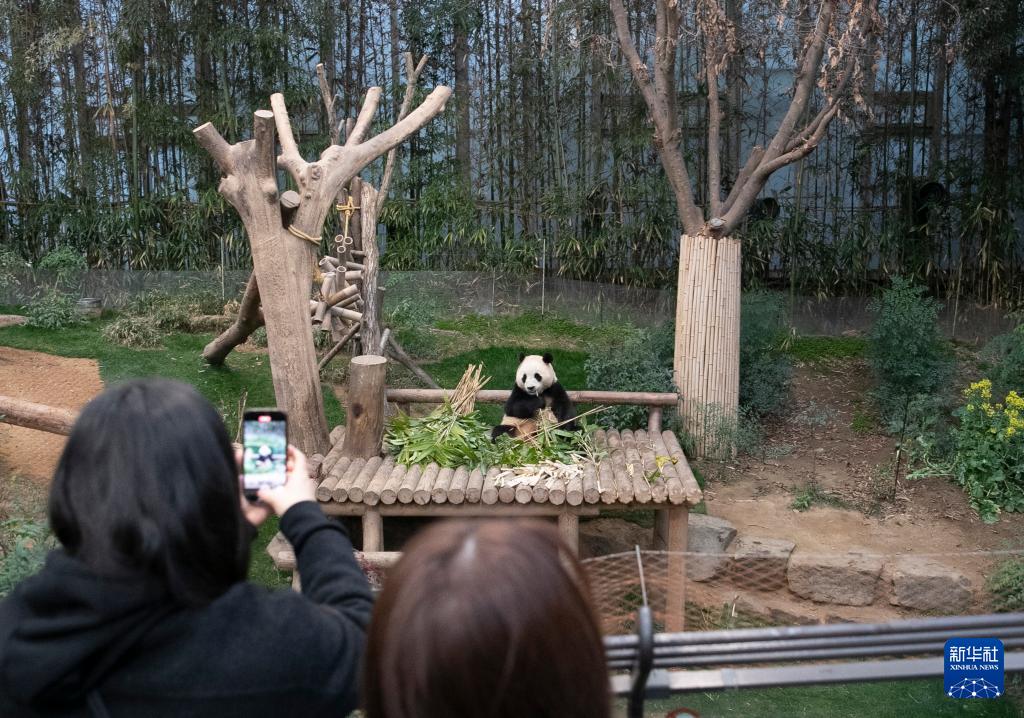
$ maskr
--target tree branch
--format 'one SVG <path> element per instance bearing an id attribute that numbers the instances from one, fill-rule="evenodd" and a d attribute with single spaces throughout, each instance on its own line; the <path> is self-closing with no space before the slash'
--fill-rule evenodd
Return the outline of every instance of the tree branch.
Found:
<path id="1" fill-rule="evenodd" d="M 406 85 L 404 97 L 395 121 L 400 121 L 405 118 L 414 98 L 416 85 L 429 56 L 424 54 L 417 65 L 413 67 L 413 55 L 407 51 L 404 55 L 406 73 Z M 396 163 L 397 146 L 388 152 L 376 202 L 375 213 L 378 218 L 388 195 Z"/>
<path id="2" fill-rule="evenodd" d="M 330 140 L 331 144 L 338 144 L 340 128 L 334 109 L 334 95 L 326 76 L 325 67 L 323 63 L 319 63 L 316 67 L 316 71 L 327 118 Z"/>
<path id="3" fill-rule="evenodd" d="M 350 147 L 360 144 L 364 135 L 370 126 L 377 109 L 381 93 L 381 88 L 376 86 L 369 89 L 355 124 L 352 130 L 347 136 L 345 146 Z"/>
<path id="4" fill-rule="evenodd" d="M 278 157 L 278 163 L 288 171 L 297 185 L 302 186 L 303 182 L 303 174 L 308 164 L 301 156 L 291 128 L 287 109 L 283 95 L 279 93 L 273 93 L 270 99 L 282 152 Z"/>
<path id="5" fill-rule="evenodd" d="M 230 175 L 234 168 L 234 161 L 232 153 L 232 146 L 225 140 L 212 123 L 208 122 L 194 129 L 193 133 L 197 141 L 210 155 L 224 176 Z"/>

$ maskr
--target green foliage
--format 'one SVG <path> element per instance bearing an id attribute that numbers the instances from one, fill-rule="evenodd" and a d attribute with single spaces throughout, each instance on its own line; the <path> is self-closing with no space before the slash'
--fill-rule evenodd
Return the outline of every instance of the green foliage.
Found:
<path id="1" fill-rule="evenodd" d="M 860 337 L 804 336 L 798 336 L 791 339 L 786 351 L 796 360 L 808 363 L 814 364 L 830 360 L 840 360 L 860 357 L 865 355 L 868 343 L 866 339 Z"/>
<path id="2" fill-rule="evenodd" d="M 484 469 L 494 466 L 510 467 L 536 464 L 546 460 L 572 464 L 583 457 L 594 453 L 590 440 L 590 431 L 571 432 L 551 427 L 542 427 L 532 443 L 503 436 L 493 443 L 491 439 L 491 426 L 482 420 L 477 411 L 462 415 L 456 412 L 448 401 L 425 418 L 412 418 L 402 412 L 390 422 L 385 437 L 385 444 L 400 464 L 421 465 L 433 463 L 450 468 L 465 466 Z"/>
<path id="3" fill-rule="evenodd" d="M 16 252 L 6 248 L 0 248 L 0 291 L 5 291 L 17 285 L 19 270 L 24 269 L 26 264 Z"/>
<path id="4" fill-rule="evenodd" d="M 1001 393 L 1013 390 L 1024 394 L 1024 323 L 1015 328 L 1012 332 L 994 337 L 981 352 L 981 356 L 993 365 L 987 370 L 993 384 L 994 392 Z"/>
<path id="5" fill-rule="evenodd" d="M 37 296 L 26 308 L 27 324 L 32 327 L 54 330 L 66 328 L 82 322 L 82 318 L 76 311 L 75 307 L 76 303 L 70 296 L 57 290 L 51 290 Z"/>
<path id="6" fill-rule="evenodd" d="M 116 319 L 105 326 L 102 332 L 103 337 L 122 346 L 144 348 L 151 348 L 160 345 L 161 335 L 147 318 L 133 315 L 124 315 Z"/>
<path id="7" fill-rule="evenodd" d="M 76 285 L 88 266 L 84 254 L 67 245 L 55 249 L 44 255 L 37 265 L 40 270 L 50 271 L 56 275 L 57 286 L 70 287 Z"/>
<path id="8" fill-rule="evenodd" d="M 592 353 L 585 364 L 587 386 L 593 389 L 624 391 L 674 392 L 672 377 L 671 348 L 666 359 L 664 352 L 664 341 L 660 338 L 665 335 L 671 336 L 671 331 L 662 330 L 653 332 L 638 330 L 627 337 L 623 346 Z M 622 429 L 646 427 L 648 408 L 640 406 L 613 406 L 596 417 L 599 424 Z"/>
<path id="9" fill-rule="evenodd" d="M 1015 391 L 1007 394 L 1004 403 L 992 403 L 992 383 L 985 378 L 970 385 L 964 393 L 966 404 L 955 412 L 961 422 L 953 431 L 956 451 L 953 467 L 955 477 L 968 494 L 970 503 L 978 512 L 984 521 L 990 523 L 996 521 L 1001 511 L 1016 512 L 1024 511 L 1024 400 Z"/>
<path id="10" fill-rule="evenodd" d="M 860 434 L 871 434 L 876 428 L 876 422 L 873 416 L 862 411 L 859 411 L 854 414 L 850 427 L 853 432 Z"/>
<path id="11" fill-rule="evenodd" d="M 263 325 L 251 333 L 247 341 L 254 346 L 259 347 L 266 348 L 268 344 L 266 329 Z"/>
<path id="12" fill-rule="evenodd" d="M 740 380 L 739 403 L 747 412 L 760 416 L 776 413 L 783 405 L 788 397 L 791 368 L 789 359 L 785 352 L 789 337 L 786 324 L 786 311 L 780 295 L 761 292 L 754 292 L 743 295 L 741 315 L 740 360 Z"/>
<path id="13" fill-rule="evenodd" d="M 991 596 L 994 609 L 999 612 L 1017 612 L 1024 611 L 1024 559 L 1019 557 L 1002 561 L 989 578 L 986 585 Z"/>
<path id="14" fill-rule="evenodd" d="M 20 581 L 34 574 L 42 567 L 47 553 L 55 544 L 44 521 L 20 518 L 10 518 L 0 522 L 0 598 L 6 597 Z"/>
<path id="15" fill-rule="evenodd" d="M 846 505 L 842 498 L 832 493 L 822 489 L 817 482 L 811 481 L 803 487 L 796 491 L 793 499 L 790 505 L 793 510 L 800 511 L 805 511 L 816 505 L 822 505 L 836 507 L 840 508 Z"/>
<path id="16" fill-rule="evenodd" d="M 906 429 L 911 421 L 909 411 L 911 402 L 921 396 L 937 395 L 950 376 L 953 368 L 950 345 L 939 332 L 937 317 L 940 306 L 937 301 L 923 296 L 924 289 L 900 278 L 895 278 L 891 287 L 883 292 L 882 296 L 871 303 L 871 310 L 875 316 L 868 343 L 868 359 L 876 381 L 875 397 L 882 417 L 894 433 Z"/>

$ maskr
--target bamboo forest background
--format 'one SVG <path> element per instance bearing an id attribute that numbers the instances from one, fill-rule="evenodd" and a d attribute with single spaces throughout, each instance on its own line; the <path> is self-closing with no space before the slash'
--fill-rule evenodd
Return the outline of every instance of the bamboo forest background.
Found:
<path id="1" fill-rule="evenodd" d="M 248 136 L 252 110 L 267 106 L 270 92 L 284 92 L 306 156 L 318 155 L 328 137 L 313 67 L 323 61 L 345 116 L 355 115 L 366 87 L 379 84 L 387 91 L 378 123 L 391 124 L 403 89 L 403 51 L 431 55 L 419 94 L 442 82 L 456 88 L 445 114 L 401 148 L 398 176 L 380 222 L 388 269 L 537 271 L 593 281 L 663 287 L 675 282 L 678 232 L 673 202 L 655 152 L 644 106 L 618 51 L 604 0 L 327 0 L 0 0 L 0 241 L 30 263 L 60 245 L 76 248 L 97 268 L 195 270 L 248 267 L 247 245 L 235 212 L 216 194 L 217 173 L 191 136 L 193 126 L 212 120 L 230 142 Z M 1024 15 L 1017 0 L 886 0 L 879 5 L 885 26 L 862 117 L 833 123 L 828 138 L 810 158 L 778 174 L 744 228 L 746 284 L 824 295 L 865 293 L 889 273 L 915 276 L 943 296 L 956 294 L 1006 306 L 1024 301 L 1020 168 L 1024 150 Z M 750 147 L 772 130 L 787 90 L 798 33 L 782 32 L 747 47 L 728 67 L 723 172 L 734 175 Z M 696 36 L 681 42 L 686 145 L 696 169 L 705 153 Z M 729 16 L 741 23 L 779 5 L 763 0 L 724 0 Z M 653 27 L 651 3 L 634 0 L 634 28 Z"/>

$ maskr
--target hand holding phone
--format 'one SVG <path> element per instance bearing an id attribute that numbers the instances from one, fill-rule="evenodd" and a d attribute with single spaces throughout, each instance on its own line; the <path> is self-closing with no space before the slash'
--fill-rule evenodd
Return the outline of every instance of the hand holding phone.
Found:
<path id="1" fill-rule="evenodd" d="M 315 494 L 316 486 L 314 481 L 310 478 L 306 457 L 302 451 L 293 446 L 288 445 L 287 480 L 282 486 L 271 488 L 261 488 L 257 495 L 260 501 L 270 507 L 276 515 L 281 516 L 290 508 L 297 503 L 316 500 Z"/>
<path id="2" fill-rule="evenodd" d="M 242 460 L 243 490 L 246 497 L 251 501 L 255 501 L 259 490 L 263 488 L 271 489 L 283 486 L 287 479 L 288 442 L 287 421 L 285 413 L 277 409 L 254 409 L 245 411 L 243 415 L 243 456 Z"/>

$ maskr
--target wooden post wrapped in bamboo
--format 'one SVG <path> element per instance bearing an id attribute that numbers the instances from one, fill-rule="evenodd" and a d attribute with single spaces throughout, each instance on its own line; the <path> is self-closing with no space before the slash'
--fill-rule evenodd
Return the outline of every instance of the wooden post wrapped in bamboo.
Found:
<path id="1" fill-rule="evenodd" d="M 404 478 L 410 469 L 410 467 L 400 464 L 394 466 L 383 488 L 380 493 L 380 502 L 386 505 L 390 505 L 395 503 L 397 499 L 399 490 L 403 482 Z"/>
<path id="2" fill-rule="evenodd" d="M 407 504 L 413 502 L 413 492 L 417 486 L 422 473 L 423 467 L 419 465 L 414 465 L 408 469 L 403 479 L 398 491 L 398 503 Z"/>
<path id="3" fill-rule="evenodd" d="M 379 503 L 381 494 L 392 473 L 395 468 L 395 462 L 393 458 L 389 457 L 382 461 L 379 467 L 374 475 L 367 485 L 362 498 L 363 503 L 369 505 L 375 505 Z"/>
<path id="4" fill-rule="evenodd" d="M 461 466 L 457 468 L 452 480 L 448 493 L 448 499 L 449 503 L 457 505 L 462 504 L 465 499 L 467 492 L 467 487 L 470 475 L 468 468 Z"/>
<path id="5" fill-rule="evenodd" d="M 423 470 L 418 483 L 413 492 L 413 501 L 420 505 L 425 505 L 429 503 L 431 499 L 431 490 L 440 470 L 440 466 L 435 463 L 431 463 Z"/>
<path id="6" fill-rule="evenodd" d="M 349 489 L 351 482 L 361 471 L 365 465 L 367 460 L 360 458 L 358 459 L 351 459 L 343 474 L 332 490 L 332 500 L 335 502 L 346 502 L 349 498 Z M 338 461 L 340 466 L 341 460 Z"/>
<path id="7" fill-rule="evenodd" d="M 316 496 L 319 501 L 327 502 L 333 499 L 335 489 L 344 472 L 348 467 L 350 460 L 346 457 L 342 457 L 332 468 L 332 469 L 319 484 L 316 492 Z"/>
<path id="8" fill-rule="evenodd" d="M 481 500 L 481 496 L 484 480 L 484 474 L 478 467 L 471 472 L 467 483 L 466 492 L 466 501 L 470 503 L 479 503 Z"/>
<path id="9" fill-rule="evenodd" d="M 348 489 L 348 501 L 355 503 L 359 503 L 363 501 L 365 490 L 381 465 L 383 461 L 382 457 L 378 456 L 373 456 L 368 459 L 360 472 L 356 475 Z"/>
<path id="10" fill-rule="evenodd" d="M 431 490 L 431 498 L 433 503 L 438 504 L 446 503 L 448 499 L 448 492 L 454 473 L 454 469 L 449 467 L 445 467 L 440 470 Z"/>

